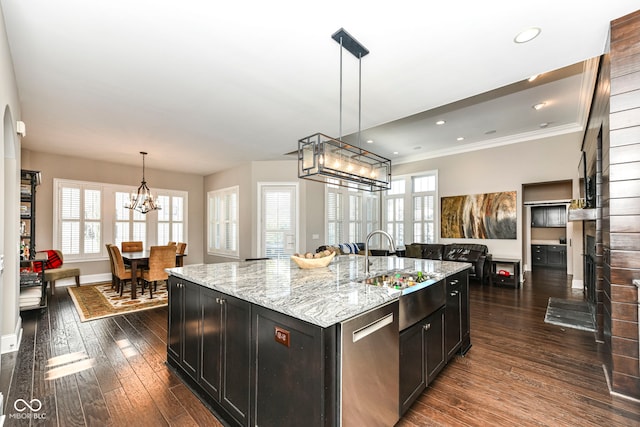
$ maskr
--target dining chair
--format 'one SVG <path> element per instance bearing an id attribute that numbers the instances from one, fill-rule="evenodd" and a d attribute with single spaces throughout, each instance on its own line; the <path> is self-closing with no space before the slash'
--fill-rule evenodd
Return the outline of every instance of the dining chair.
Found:
<path id="1" fill-rule="evenodd" d="M 167 244 L 167 246 L 176 246 L 177 243 L 173 241 L 169 241 Z"/>
<path id="2" fill-rule="evenodd" d="M 105 244 L 109 258 L 110 266 L 112 277 L 112 282 L 111 289 L 115 289 L 117 291 L 119 290 L 118 287 L 117 279 L 115 271 L 114 260 L 112 252 L 110 248 L 113 244 L 108 243 L 106 244 Z"/>
<path id="3" fill-rule="evenodd" d="M 119 289 L 120 296 L 124 295 L 123 294 L 124 285 L 128 282 L 131 282 L 131 287 L 136 286 L 137 284 L 137 279 L 139 275 L 139 271 L 136 272 L 134 281 L 132 277 L 132 273 L 130 269 L 126 269 L 124 263 L 121 253 L 119 249 L 116 245 L 112 245 L 108 248 L 111 250 L 114 261 L 114 270 L 117 281 L 117 289 Z"/>
<path id="4" fill-rule="evenodd" d="M 176 266 L 176 252 L 173 246 L 152 246 L 150 249 L 148 268 L 142 271 L 142 278 L 145 284 L 149 286 L 149 294 L 151 299 L 153 296 L 153 290 L 157 290 L 157 281 L 164 281 L 168 279 L 168 273 L 164 270 L 167 268 L 172 268 Z"/>
<path id="5" fill-rule="evenodd" d="M 143 251 L 143 242 L 141 241 L 128 241 L 126 242 L 122 242 L 122 252 L 138 252 Z"/>
<path id="6" fill-rule="evenodd" d="M 176 254 L 183 255 L 184 255 L 186 248 L 187 244 L 182 242 L 178 242 L 176 246 Z M 183 256 L 178 256 L 176 262 L 177 266 L 182 267 L 183 265 Z"/>

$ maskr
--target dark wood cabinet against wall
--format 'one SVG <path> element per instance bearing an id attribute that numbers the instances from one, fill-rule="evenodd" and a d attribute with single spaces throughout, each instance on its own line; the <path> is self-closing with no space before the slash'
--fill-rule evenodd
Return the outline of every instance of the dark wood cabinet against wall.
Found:
<path id="1" fill-rule="evenodd" d="M 566 226 L 566 207 L 562 204 L 557 206 L 540 206 L 532 207 L 531 210 L 532 221 L 531 226 L 541 228 L 545 227 L 549 228 L 564 227 Z"/>

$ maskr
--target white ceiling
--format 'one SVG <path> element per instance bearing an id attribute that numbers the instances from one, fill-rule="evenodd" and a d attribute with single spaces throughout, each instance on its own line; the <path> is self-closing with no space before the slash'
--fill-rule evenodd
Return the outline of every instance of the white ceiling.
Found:
<path id="1" fill-rule="evenodd" d="M 146 161 L 148 168 L 183 171 L 206 175 L 251 160 L 282 159 L 284 154 L 297 148 L 297 139 L 319 132 L 339 137 L 339 46 L 330 36 L 342 26 L 371 51 L 362 61 L 362 138 L 375 140 L 368 148 L 399 162 L 578 130 L 583 127 L 597 61 L 581 62 L 604 53 L 610 21 L 640 8 L 640 0 L 580 1 L 539 0 L 534 2 L 453 0 L 447 2 L 326 0 L 321 2 L 236 0 L 232 2 L 146 0 L 113 1 L 61 0 L 1 0 L 27 133 L 23 141 L 24 148 L 134 165 L 142 163 L 138 151 L 149 151 Z M 358 130 L 357 60 L 348 53 L 344 57 L 343 134 Z M 543 29 L 540 36 L 527 44 L 512 42 L 518 32 L 533 25 Z M 564 68 L 528 84 L 528 76 Z M 530 106 L 543 100 L 548 107 L 536 112 Z M 441 117 L 448 121 L 443 127 L 432 123 Z"/>

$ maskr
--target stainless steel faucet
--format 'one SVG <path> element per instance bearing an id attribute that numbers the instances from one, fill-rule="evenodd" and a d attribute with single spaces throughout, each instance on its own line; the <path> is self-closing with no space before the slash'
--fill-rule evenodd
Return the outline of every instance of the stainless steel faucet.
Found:
<path id="1" fill-rule="evenodd" d="M 390 234 L 383 230 L 375 230 L 367 235 L 365 242 L 365 266 L 364 270 L 367 277 L 369 273 L 369 259 L 368 261 L 369 253 L 369 242 L 372 236 L 377 234 L 381 234 L 387 237 L 389 242 L 389 246 L 390 252 L 396 253 L 396 250 L 393 238 Z"/>

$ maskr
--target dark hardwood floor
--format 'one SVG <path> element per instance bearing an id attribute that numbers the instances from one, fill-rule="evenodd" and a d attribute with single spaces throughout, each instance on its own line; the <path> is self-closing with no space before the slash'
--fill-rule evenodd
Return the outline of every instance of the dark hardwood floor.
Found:
<path id="1" fill-rule="evenodd" d="M 640 403 L 609 395 L 593 333 L 545 324 L 544 317 L 549 296 L 582 300 L 582 294 L 571 290 L 566 275 L 554 270 L 541 270 L 527 276 L 526 285 L 520 289 L 482 287 L 471 281 L 471 336 L 473 346 L 465 357 L 456 357 L 422 395 L 399 422 L 397 426 L 640 426 Z M 113 425 L 184 426 L 190 425 L 220 426 L 218 421 L 164 364 L 166 357 L 166 307 L 104 319 L 81 323 L 67 292 L 61 289 L 50 301 L 47 309 L 23 313 L 23 339 L 19 352 L 2 355 L 0 389 L 5 395 L 6 426 L 46 425 L 51 426 Z M 19 418 L 14 406 L 15 399 L 37 399 L 43 404 L 37 418 Z"/>

